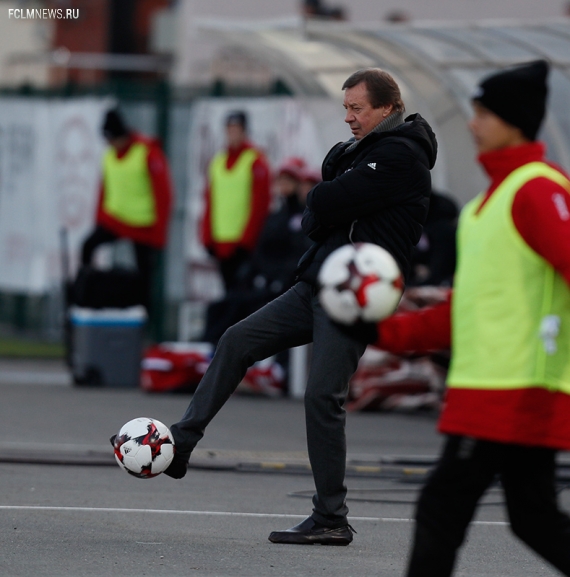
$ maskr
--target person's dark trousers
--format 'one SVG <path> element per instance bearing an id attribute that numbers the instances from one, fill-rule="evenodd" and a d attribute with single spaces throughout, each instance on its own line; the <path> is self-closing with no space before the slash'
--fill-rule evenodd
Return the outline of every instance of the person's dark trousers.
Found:
<path id="1" fill-rule="evenodd" d="M 144 301 L 143 303 L 147 310 L 149 317 L 155 315 L 156 317 L 156 312 L 153 308 L 153 291 L 155 274 L 153 273 L 156 269 L 160 251 L 160 249 L 136 242 L 133 242 L 138 270 L 141 276 L 141 281 L 144 287 Z"/>
<path id="2" fill-rule="evenodd" d="M 406 577 L 446 577 L 452 574 L 457 552 L 463 541 L 479 500 L 497 475 L 503 486 L 511 528 L 514 534 L 565 575 L 570 575 L 570 518 L 558 509 L 555 482 L 555 450 L 483 441 L 465 437 L 449 436 L 441 458 L 422 491 L 417 507 L 414 541 Z"/>
<path id="3" fill-rule="evenodd" d="M 137 266 L 144 288 L 144 304 L 150 314 L 152 299 L 153 273 L 158 255 L 158 249 L 142 243 L 133 242 Z M 81 253 L 81 261 L 82 265 L 87 266 L 92 264 L 93 253 L 99 245 L 110 243 L 120 239 L 116 234 L 98 225 L 83 243 Z"/>
<path id="4" fill-rule="evenodd" d="M 219 268 L 223 281 L 226 293 L 228 293 L 241 285 L 249 268 L 251 257 L 251 253 L 242 248 L 239 248 L 229 257 L 218 261 Z"/>
<path id="5" fill-rule="evenodd" d="M 317 492 L 313 499 L 313 518 L 318 522 L 333 528 L 347 524 L 346 489 L 344 482 L 346 461 L 345 416 L 344 404 L 348 390 L 348 383 L 367 344 L 350 336 L 331 322 L 320 306 L 313 287 L 302 281 L 288 291 L 248 317 L 228 329 L 220 340 L 213 359 L 181 421 L 171 427 L 178 453 L 187 457 L 201 438 L 207 425 L 233 393 L 249 366 L 282 350 L 313 342 L 313 355 L 305 395 L 306 426 L 308 450 Z"/>

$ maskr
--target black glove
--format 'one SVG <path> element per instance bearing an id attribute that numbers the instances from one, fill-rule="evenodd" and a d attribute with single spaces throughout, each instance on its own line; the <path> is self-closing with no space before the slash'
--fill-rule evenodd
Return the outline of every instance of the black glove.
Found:
<path id="1" fill-rule="evenodd" d="M 355 339 L 366 343 L 367 345 L 375 343 L 378 339 L 377 323 L 360 321 L 352 325 L 347 325 L 340 323 L 333 323 L 345 333 Z"/>
<path id="2" fill-rule="evenodd" d="M 112 435 L 110 438 L 110 442 L 113 447 L 114 447 L 115 439 L 116 439 L 116 435 Z"/>

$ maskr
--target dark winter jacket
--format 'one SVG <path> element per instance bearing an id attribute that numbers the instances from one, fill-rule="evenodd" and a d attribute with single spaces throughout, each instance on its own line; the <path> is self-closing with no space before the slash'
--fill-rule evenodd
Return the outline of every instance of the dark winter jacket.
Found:
<path id="1" fill-rule="evenodd" d="M 266 220 L 254 252 L 251 259 L 247 290 L 265 290 L 274 295 L 279 295 L 294 284 L 296 266 L 299 259 L 308 249 L 313 244 L 303 232 L 301 225 L 304 206 L 298 199 L 297 194 L 293 193 L 289 196 L 282 198 L 282 203 L 278 210 L 269 214 Z"/>
<path id="2" fill-rule="evenodd" d="M 459 207 L 453 199 L 436 191 L 432 190 L 430 197 L 430 203 L 428 212 L 421 237 L 413 252 L 411 273 L 408 286 L 451 286 L 456 266 L 456 237 L 457 221 L 459 213 Z"/>
<path id="3" fill-rule="evenodd" d="M 335 145 L 327 155 L 322 165 L 323 181 L 314 187 L 309 194 L 302 224 L 304 232 L 315 243 L 302 257 L 298 264 L 297 278 L 315 284 L 320 265 L 333 250 L 347 243 L 368 242 L 382 246 L 394 256 L 405 276 L 409 273 L 412 250 L 420 238 L 427 213 L 431 188 L 430 170 L 435 164 L 437 149 L 436 138 L 429 125 L 418 113 L 406 118 L 404 123 L 390 131 L 369 133 L 354 146 L 354 139 Z"/>

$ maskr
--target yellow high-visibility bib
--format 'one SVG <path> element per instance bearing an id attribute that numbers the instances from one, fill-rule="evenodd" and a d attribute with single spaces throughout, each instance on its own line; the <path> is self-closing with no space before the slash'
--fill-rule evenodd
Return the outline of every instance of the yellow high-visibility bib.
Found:
<path id="1" fill-rule="evenodd" d="M 138 142 L 131 145 L 126 154 L 119 159 L 114 148 L 110 147 L 105 153 L 103 161 L 104 183 L 105 193 L 103 201 L 103 210 L 114 218 L 131 226 L 152 226 L 157 220 L 156 208 L 151 179 L 147 164 L 148 147 L 143 143 Z"/>
<path id="2" fill-rule="evenodd" d="M 251 211 L 253 177 L 252 170 L 253 164 L 259 155 L 254 149 L 247 149 L 242 152 L 234 165 L 228 170 L 226 166 L 227 160 L 227 152 L 222 152 L 215 156 L 210 165 L 209 171 L 211 200 L 211 227 L 213 240 L 217 242 L 238 242 L 242 237 L 250 217 Z"/>
<path id="3" fill-rule="evenodd" d="M 542 162 L 532 162 L 513 171 L 501 184 L 478 213 L 483 194 L 468 203 L 461 213 L 458 231 L 458 265 L 455 277 L 452 310 L 452 360 L 448 380 L 449 387 L 477 389 L 518 389 L 528 387 L 542 387 L 570 394 L 570 290 L 562 277 L 541 257 L 528 246 L 517 230 L 512 218 L 512 204 L 517 191 L 528 182 L 539 177 L 548 178 L 570 191 L 570 182 L 558 171 Z"/>

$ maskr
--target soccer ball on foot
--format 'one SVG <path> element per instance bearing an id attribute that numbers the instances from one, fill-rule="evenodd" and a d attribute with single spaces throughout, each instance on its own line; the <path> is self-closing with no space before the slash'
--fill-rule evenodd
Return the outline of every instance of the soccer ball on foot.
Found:
<path id="1" fill-rule="evenodd" d="M 174 440 L 168 427 L 158 420 L 144 417 L 140 417 L 127 422 L 120 430 L 113 441 L 115 458 L 120 467 L 133 476 L 144 479 L 151 478 L 163 472 L 171 464 L 175 450 Z"/>
<path id="2" fill-rule="evenodd" d="M 390 253 L 375 244 L 367 243 L 358 243 L 354 245 L 345 245 L 332 252 L 325 260 L 319 272 L 318 281 L 320 286 L 319 299 L 322 306 L 332 320 L 347 325 L 352 325 L 359 321 L 370 322 L 377 322 L 391 315 L 395 310 L 401 298 L 404 287 L 403 277 L 395 260 Z"/>

